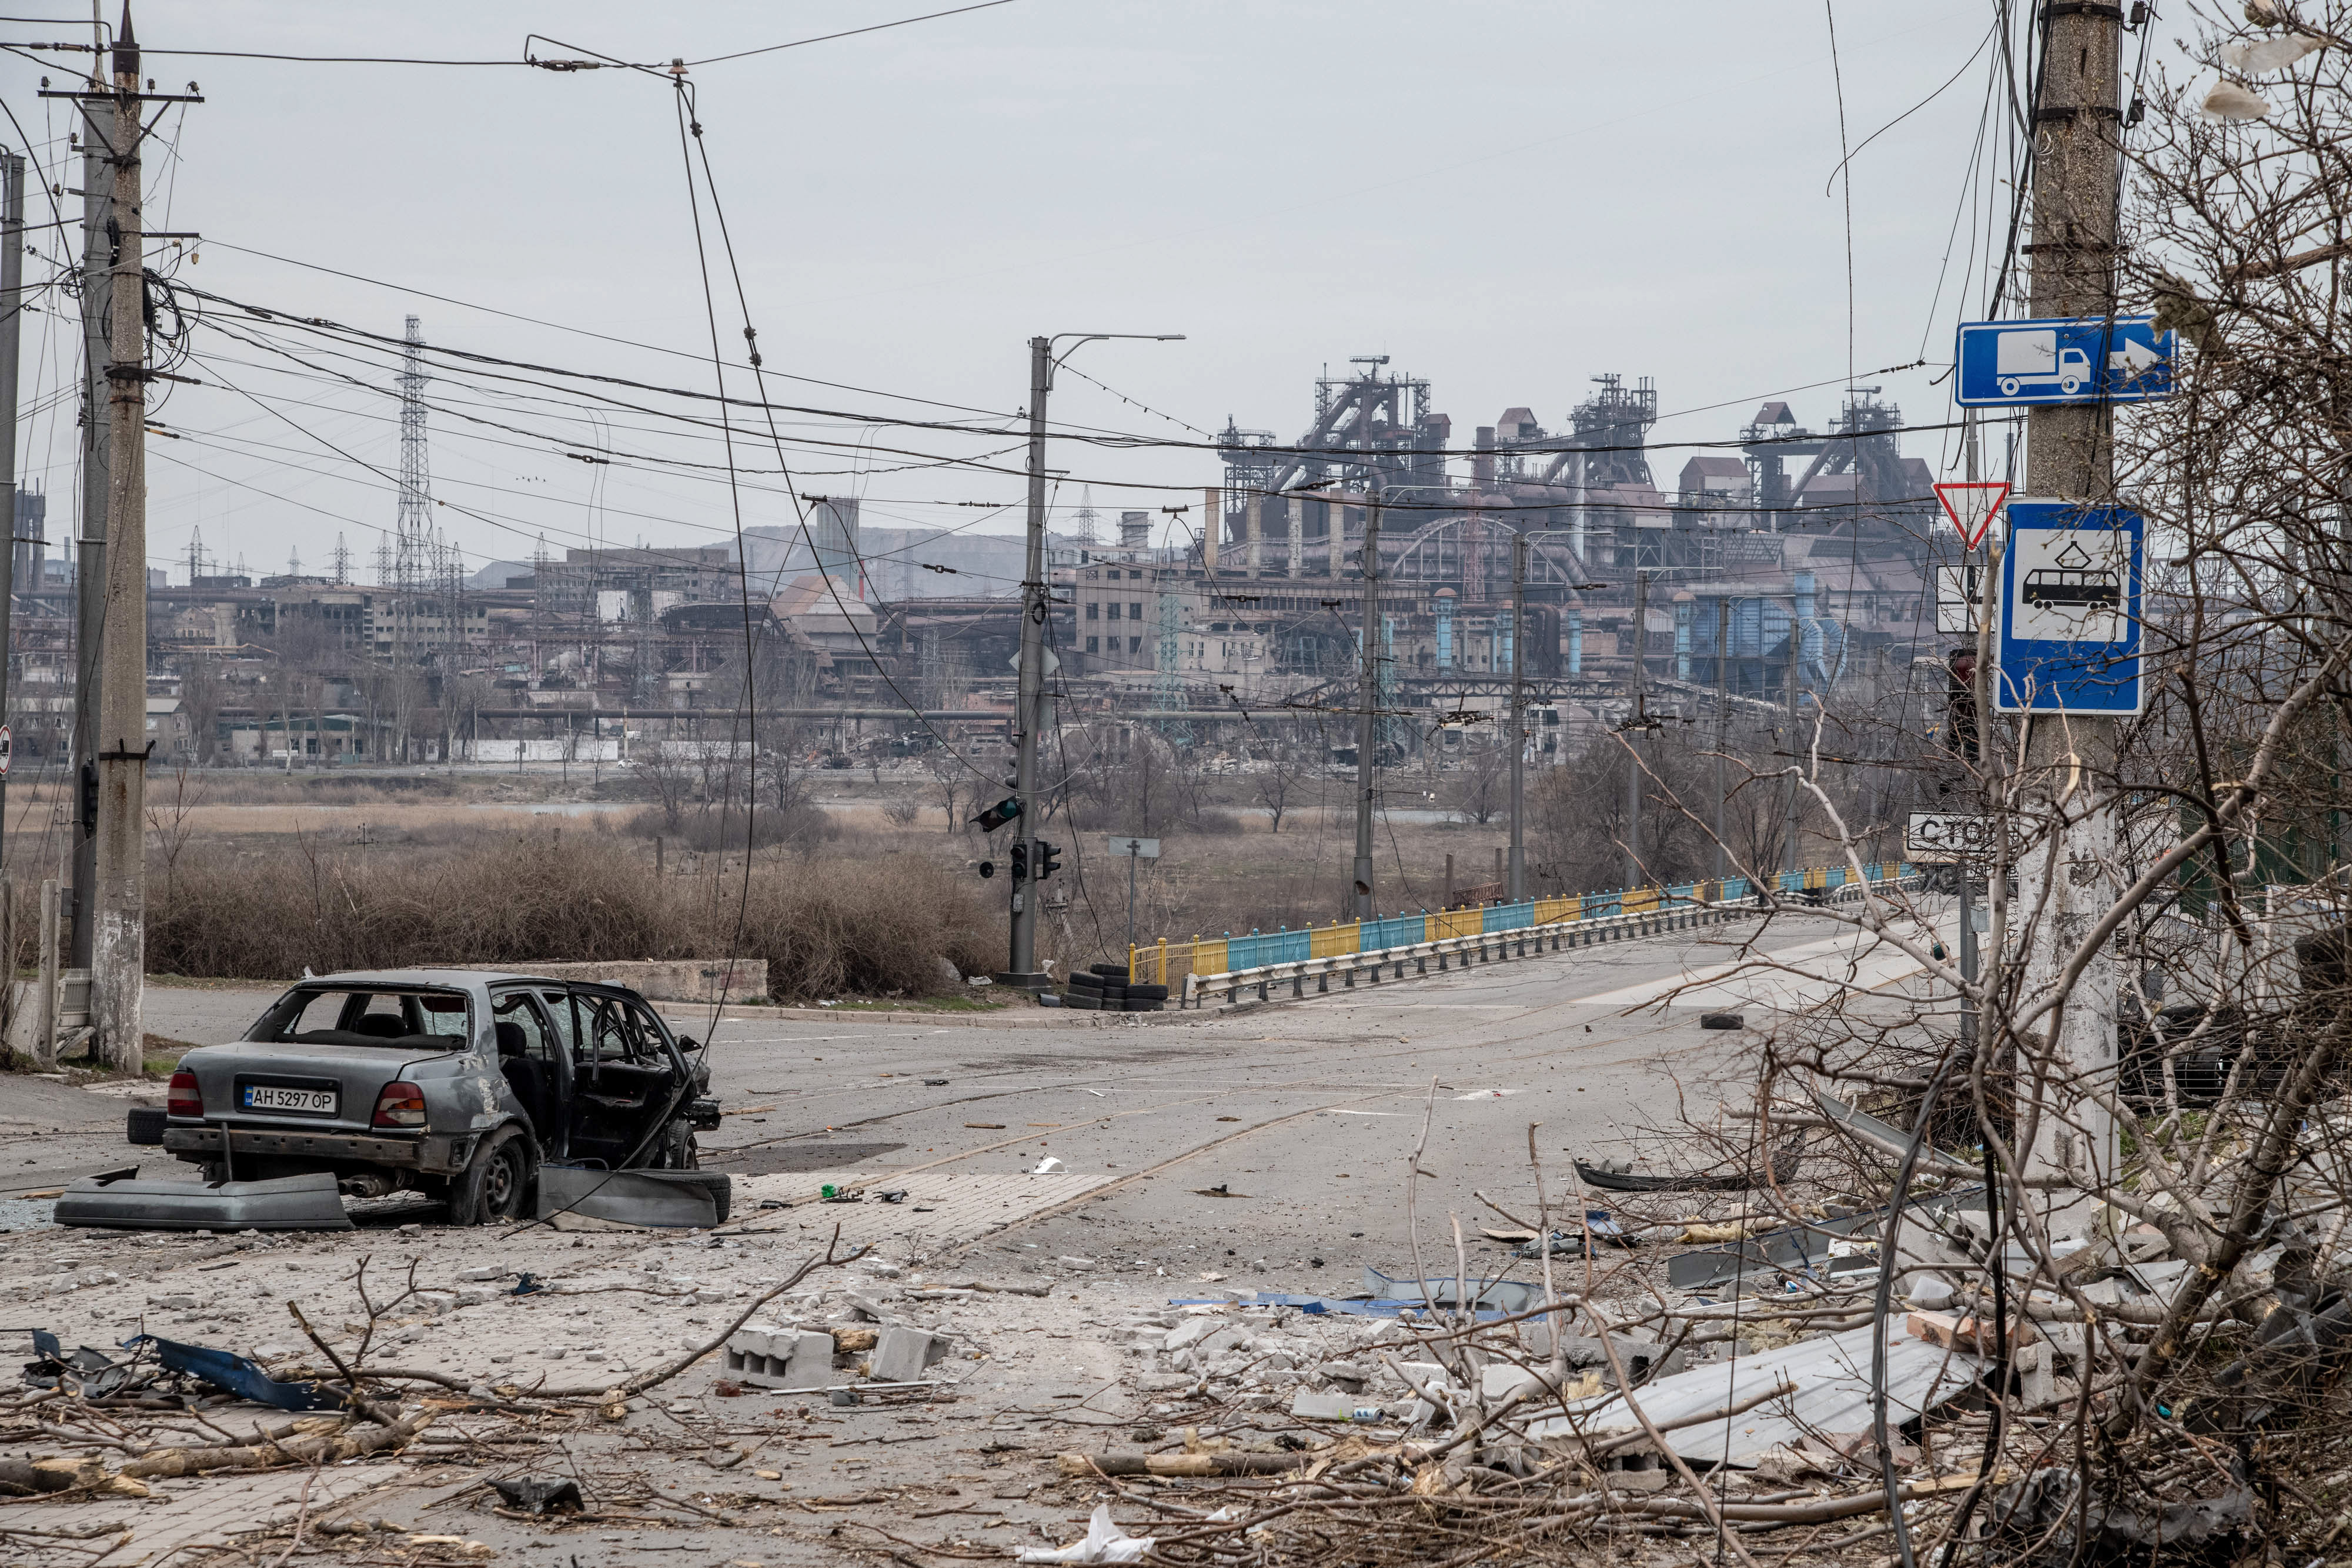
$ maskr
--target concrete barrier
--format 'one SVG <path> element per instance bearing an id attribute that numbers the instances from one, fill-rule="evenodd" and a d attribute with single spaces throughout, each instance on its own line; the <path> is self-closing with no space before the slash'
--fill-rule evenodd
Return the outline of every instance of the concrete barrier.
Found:
<path id="1" fill-rule="evenodd" d="M 768 996 L 768 969 L 765 958 L 740 958 L 707 960 L 660 960 L 561 963 L 467 964 L 435 966 L 481 972 L 520 973 L 558 979 L 616 985 L 635 989 L 651 1000 L 692 1003 L 715 1003 L 723 998 L 740 1002 Z"/>

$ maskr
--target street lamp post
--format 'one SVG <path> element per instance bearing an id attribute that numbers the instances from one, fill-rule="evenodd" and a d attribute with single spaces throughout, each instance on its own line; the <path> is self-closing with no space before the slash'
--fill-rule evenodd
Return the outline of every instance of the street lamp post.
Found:
<path id="1" fill-rule="evenodd" d="M 1507 724 L 1512 744 L 1509 765 L 1509 803 L 1510 832 L 1507 868 L 1507 896 L 1511 903 L 1523 902 L 1527 896 L 1524 833 L 1524 752 L 1526 743 L 1524 708 L 1525 693 L 1523 670 L 1528 640 L 1525 629 L 1525 591 L 1529 540 L 1549 535 L 1579 536 L 1580 528 L 1521 530 L 1514 535 L 1512 588 L 1512 666 Z M 1578 591 L 1592 590 L 1603 585 L 1590 582 L 1572 585 Z M 1577 558 L 1580 568 L 1583 565 L 1580 552 Z"/>
<path id="2" fill-rule="evenodd" d="M 1181 334 L 1071 333 L 1031 339 L 1032 367 L 1029 414 L 1027 520 L 1016 711 L 1016 765 L 1012 795 L 1019 810 L 1013 819 L 1014 873 L 1009 880 L 1010 947 L 1008 970 L 995 977 L 996 982 L 1042 991 L 1050 980 L 1034 960 L 1037 903 L 1023 868 L 1033 873 L 1045 865 L 1035 841 L 1039 739 L 1045 722 L 1045 633 L 1051 605 L 1045 551 L 1046 405 L 1055 368 L 1085 342 L 1108 340 L 1181 340 Z M 1070 346 L 1056 353 L 1055 345 L 1066 340 Z"/>
<path id="3" fill-rule="evenodd" d="M 1360 672 L 1356 831 L 1353 884 L 1355 909 L 1359 921 L 1374 919 L 1372 811 L 1374 794 L 1374 750 L 1377 740 L 1379 624 L 1379 543 L 1381 487 L 1376 484 L 1367 487 L 1362 560 L 1361 655 Z M 1344 545 L 1344 507 L 1340 539 L 1337 549 Z"/>

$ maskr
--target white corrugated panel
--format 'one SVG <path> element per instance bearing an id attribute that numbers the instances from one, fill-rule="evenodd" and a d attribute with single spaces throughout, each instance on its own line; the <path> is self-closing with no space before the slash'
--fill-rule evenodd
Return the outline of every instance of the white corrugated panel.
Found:
<path id="1" fill-rule="evenodd" d="M 1727 1419 L 1717 1417 L 1664 1434 L 1675 1451 L 1692 1462 L 1748 1465 L 1772 1448 L 1794 1443 L 1809 1433 L 1852 1434 L 1871 1429 L 1871 1326 L 1864 1327 L 1657 1379 L 1633 1393 L 1642 1411 L 1658 1426 L 1731 1406 L 1778 1382 L 1793 1383 L 1797 1392 Z M 1977 1383 L 1985 1360 L 1911 1338 L 1899 1315 L 1879 1325 L 1887 1337 L 1888 1421 L 1892 1427 L 1947 1401 Z M 1532 1437 L 1640 1429 L 1640 1424 L 1618 1395 L 1572 1404 L 1577 1417 L 1553 1416 L 1530 1426 Z"/>

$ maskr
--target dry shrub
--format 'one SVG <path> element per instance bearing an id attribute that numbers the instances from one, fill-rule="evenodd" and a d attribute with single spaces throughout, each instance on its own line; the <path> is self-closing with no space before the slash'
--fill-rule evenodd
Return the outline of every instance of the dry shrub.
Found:
<path id="1" fill-rule="evenodd" d="M 993 939 L 975 883 L 946 866 L 908 854 L 877 859 L 823 862 L 821 873 L 755 873 L 744 920 L 744 951 L 768 959 L 771 988 L 779 995 L 829 997 L 846 994 L 929 993 L 944 985 L 935 959 L 943 956 L 964 974 L 992 969 Z M 720 910 L 721 919 L 732 918 L 733 899 Z"/>
<path id="2" fill-rule="evenodd" d="M 966 970 L 983 967 L 978 901 L 946 869 L 904 855 L 838 862 L 762 860 L 752 870 L 747 901 L 739 870 L 711 878 L 659 877 L 639 851 L 608 835 L 480 835 L 469 845 L 393 852 L 321 850 L 314 843 L 265 851 L 190 850 L 169 882 L 156 883 L 147 919 L 149 968 L 155 973 L 277 979 L 314 972 L 453 963 L 505 964 L 747 956 L 768 958 L 776 995 L 929 994 L 942 988 L 941 956 Z"/>

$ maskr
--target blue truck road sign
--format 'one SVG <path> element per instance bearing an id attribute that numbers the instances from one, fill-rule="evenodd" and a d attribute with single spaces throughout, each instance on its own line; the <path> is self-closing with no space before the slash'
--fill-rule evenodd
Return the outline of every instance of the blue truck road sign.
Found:
<path id="1" fill-rule="evenodd" d="M 1993 684 L 1995 706 L 2000 711 L 2121 715 L 2136 714 L 2142 709 L 2142 595 L 2146 522 L 2139 514 L 2113 505 L 2041 499 L 2011 499 L 2006 509 L 2007 535 L 2001 560 L 2000 636 Z"/>
<path id="2" fill-rule="evenodd" d="M 1958 330 L 1956 402 L 1970 407 L 2151 401 L 2171 396 L 2178 333 L 2155 333 L 2152 316 L 1963 323 Z"/>

